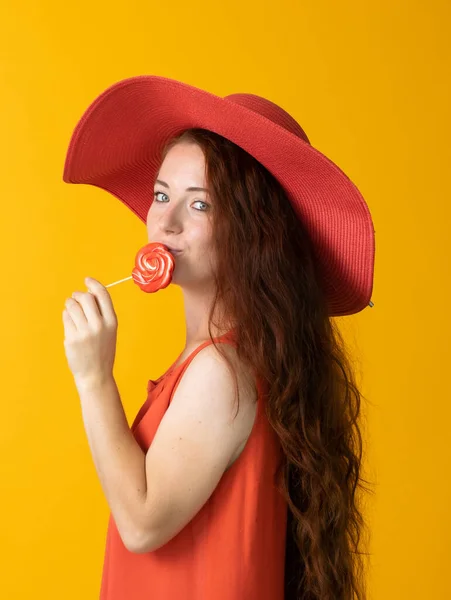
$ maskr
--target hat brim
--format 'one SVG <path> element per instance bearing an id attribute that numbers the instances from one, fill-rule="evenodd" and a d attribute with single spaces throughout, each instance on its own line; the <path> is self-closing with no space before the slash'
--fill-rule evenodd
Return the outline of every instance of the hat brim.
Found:
<path id="1" fill-rule="evenodd" d="M 153 187 L 165 143 L 175 135 L 189 128 L 204 128 L 225 137 L 247 151 L 270 171 L 284 188 L 296 212 L 308 231 L 314 245 L 329 303 L 331 317 L 356 313 L 368 305 L 372 293 L 375 244 L 373 223 L 366 203 L 356 186 L 336 164 L 307 142 L 265 117 L 227 98 L 223 98 L 184 83 L 164 77 L 145 75 L 125 79 L 109 87 L 92 102 L 79 121 L 71 137 L 64 166 L 63 180 L 68 183 L 89 184 L 104 189 L 119 199 L 145 223 L 153 197 Z"/>

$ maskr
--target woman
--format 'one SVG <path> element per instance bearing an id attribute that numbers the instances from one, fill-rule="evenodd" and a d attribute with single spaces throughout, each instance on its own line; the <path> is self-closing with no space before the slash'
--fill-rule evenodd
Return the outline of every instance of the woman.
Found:
<path id="1" fill-rule="evenodd" d="M 185 349 L 171 368 L 158 380 L 149 382 L 149 396 L 131 427 L 135 455 L 145 454 L 147 509 L 140 521 L 140 535 L 126 537 L 125 518 L 107 494 L 111 512 L 101 594 L 101 599 L 169 598 L 235 600 L 298 598 L 325 600 L 365 598 L 359 540 L 364 523 L 356 497 L 357 486 L 363 488 L 361 471 L 360 397 L 339 331 L 329 317 L 355 313 L 367 306 L 373 289 L 374 231 L 368 209 L 357 189 L 340 169 L 311 146 L 304 131 L 286 112 L 267 100 L 251 95 L 232 95 L 224 99 L 166 78 L 146 76 L 128 79 L 109 88 L 87 110 L 72 136 L 64 176 L 65 182 L 97 184 L 116 196 L 146 223 L 149 241 L 160 241 L 172 250 L 176 264 L 172 279 L 183 291 L 187 335 Z"/>

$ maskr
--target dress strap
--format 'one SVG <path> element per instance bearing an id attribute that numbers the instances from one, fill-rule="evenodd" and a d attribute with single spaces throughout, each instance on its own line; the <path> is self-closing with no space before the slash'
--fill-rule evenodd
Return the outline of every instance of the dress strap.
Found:
<path id="1" fill-rule="evenodd" d="M 177 366 L 175 366 L 183 353 L 180 353 L 174 362 L 165 373 L 164 373 L 156 380 L 148 380 L 147 391 L 149 392 L 164 379 L 178 370 L 183 368 L 187 362 L 193 359 L 195 355 L 208 345 L 212 344 L 212 340 L 208 339 L 203 342 L 197 347 Z M 234 336 L 234 329 L 233 329 L 220 336 L 212 338 L 215 342 L 236 344 Z"/>

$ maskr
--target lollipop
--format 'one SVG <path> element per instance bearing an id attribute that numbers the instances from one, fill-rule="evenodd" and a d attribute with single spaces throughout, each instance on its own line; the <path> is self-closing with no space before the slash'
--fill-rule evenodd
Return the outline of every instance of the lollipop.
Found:
<path id="1" fill-rule="evenodd" d="M 132 275 L 126 278 L 105 286 L 107 288 L 127 280 L 132 279 L 139 286 L 141 290 L 148 293 L 152 293 L 167 287 L 171 281 L 173 271 L 175 264 L 174 258 L 164 245 L 158 242 L 153 242 L 147 244 L 138 251 L 135 260 L 135 267 L 132 271 Z"/>

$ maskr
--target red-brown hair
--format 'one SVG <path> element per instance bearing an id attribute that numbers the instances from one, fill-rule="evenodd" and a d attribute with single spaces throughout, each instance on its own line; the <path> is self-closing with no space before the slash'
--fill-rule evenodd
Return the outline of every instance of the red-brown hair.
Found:
<path id="1" fill-rule="evenodd" d="M 280 184 L 257 160 L 235 144 L 214 133 L 199 129 L 189 129 L 171 139 L 163 151 L 163 158 L 176 143 L 186 142 L 198 144 L 205 156 L 208 187 L 215 204 L 212 213 L 213 241 L 216 258 L 216 297 L 209 316 L 209 334 L 214 344 L 211 328 L 216 303 L 225 308 L 227 317 L 236 325 L 237 355 L 267 385 L 266 415 L 279 439 L 284 452 L 284 460 L 277 473 L 277 485 L 289 504 L 286 543 L 285 599 L 293 600 L 365 600 L 363 554 L 359 549 L 364 522 L 357 500 L 357 488 L 372 491 L 361 484 L 368 482 L 361 477 L 362 438 L 358 421 L 361 395 L 357 387 L 341 332 L 328 314 L 320 279 L 317 274 L 314 248 Z M 232 368 L 220 345 L 215 345 Z"/>

